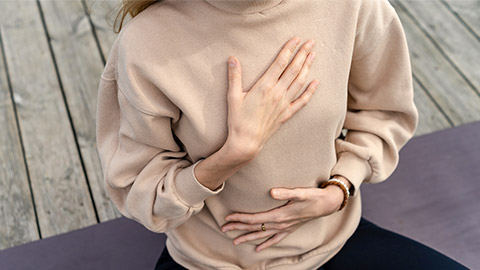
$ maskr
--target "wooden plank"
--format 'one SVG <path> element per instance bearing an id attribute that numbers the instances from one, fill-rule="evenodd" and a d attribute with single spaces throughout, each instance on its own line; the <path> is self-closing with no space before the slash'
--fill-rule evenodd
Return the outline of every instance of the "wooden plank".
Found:
<path id="1" fill-rule="evenodd" d="M 0 128 L 0 222 L 0 250 L 18 245 L 39 239 L 39 233 L 37 229 L 36 220 L 25 163 L 23 157 L 21 142 L 19 138 L 17 122 L 15 116 L 14 108 L 7 79 L 7 71 L 3 61 L 4 59 L 2 42 L 3 36 L 3 28 L 0 24 Z M 21 99 L 16 102 L 22 103 Z"/>
<path id="2" fill-rule="evenodd" d="M 5 55 L 11 81 L 12 90 L 17 100 L 23 101 L 16 104 L 27 166 L 32 188 L 42 238 L 73 230 L 97 223 L 74 137 L 59 83 L 36 1 L 32 0 L 15 1 L 3 0 L 0 12 L 0 22 L 2 26 L 2 36 L 5 48 Z"/>
<path id="3" fill-rule="evenodd" d="M 480 43 L 458 20 L 440 1 L 422 1 L 392 0 L 398 6 L 402 6 L 409 13 L 416 18 L 415 20 L 419 27 L 433 39 L 434 43 L 442 53 L 459 72 L 471 86 L 472 91 L 480 96 L 480 53 Z"/>
<path id="4" fill-rule="evenodd" d="M 111 47 L 117 35 L 117 34 L 113 32 L 113 27 L 114 19 L 117 13 L 121 6 L 121 0 L 100 1 L 96 0 L 84 0 L 87 6 L 88 14 L 90 15 L 92 23 L 102 51 L 105 59 L 108 57 Z M 130 17 L 129 16 L 125 18 L 124 26 Z"/>
<path id="5" fill-rule="evenodd" d="M 96 209 L 100 221 L 105 221 L 122 216 L 107 196 L 103 187 L 103 177 L 96 145 L 95 119 L 96 115 L 98 86 L 104 66 L 101 55 L 94 37 L 89 19 L 80 0 L 62 1 L 41 0 L 40 1 L 56 62 L 67 101 L 84 164 Z"/>
<path id="6" fill-rule="evenodd" d="M 394 1 L 392 4 L 400 18 L 406 34 L 412 63 L 412 71 L 417 79 L 454 125 L 458 125 L 476 121 L 480 119 L 480 98 L 465 79 L 434 45 L 421 30 L 411 17 L 406 13 L 405 9 Z"/>
<path id="7" fill-rule="evenodd" d="M 443 0 L 442 3 L 444 3 L 449 10 L 459 17 L 460 20 L 464 22 L 466 27 L 473 31 L 474 35 L 479 39 L 480 35 L 480 0 Z"/>

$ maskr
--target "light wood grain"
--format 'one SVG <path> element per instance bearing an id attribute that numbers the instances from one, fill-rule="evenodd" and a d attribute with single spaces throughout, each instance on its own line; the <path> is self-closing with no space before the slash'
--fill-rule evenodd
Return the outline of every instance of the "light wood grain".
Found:
<path id="1" fill-rule="evenodd" d="M 457 72 L 464 77 L 465 81 L 471 85 L 471 91 L 480 97 L 480 42 L 452 13 L 441 1 L 419 1 L 405 0 L 401 1 L 395 0 L 391 0 L 390 2 L 403 7 L 416 19 L 416 23 L 421 27 L 423 31 L 435 41 L 434 43 Z"/>
<path id="2" fill-rule="evenodd" d="M 457 16 L 457 18 L 463 22 L 468 29 L 472 31 L 473 35 L 475 35 L 479 40 L 480 34 L 480 0 L 442 0 L 442 2 L 453 14 Z"/>
<path id="3" fill-rule="evenodd" d="M 480 119 L 480 98 L 469 83 L 462 75 L 448 60 L 422 30 L 415 20 L 411 18 L 402 5 L 395 1 L 393 5 L 401 20 L 407 36 L 407 40 L 411 56 L 412 68 L 414 75 L 420 83 L 454 125 L 458 125 L 475 121 Z M 437 109 L 430 108 L 431 114 Z M 421 125 L 428 123 L 425 122 Z"/>
<path id="4" fill-rule="evenodd" d="M 35 214 L 29 186 L 29 181 L 23 155 L 21 142 L 13 104 L 13 99 L 10 92 L 10 88 L 7 79 L 7 70 L 3 61 L 0 61 L 0 169 L 0 249 L 11 247 L 39 239 Z M 0 59 L 4 59 L 2 44 L 0 44 Z M 0 41 L 3 40 L 3 27 L 0 27 Z"/>
<path id="5" fill-rule="evenodd" d="M 121 6 L 121 0 L 85 0 L 87 7 L 87 11 L 91 18 L 102 52 L 106 60 L 110 52 L 111 46 L 118 34 L 114 33 L 113 28 L 114 19 Z M 126 22 L 131 16 L 127 16 L 123 26 Z"/>
<path id="6" fill-rule="evenodd" d="M 15 97 L 21 136 L 25 151 L 25 157 L 32 188 L 42 237 L 52 236 L 97 223 L 76 143 L 69 118 L 61 87 L 59 83 L 36 1 L 30 0 L 20 1 L 2 1 L 0 11 L 0 18 L 2 26 L 2 36 L 12 89 Z"/>
<path id="7" fill-rule="evenodd" d="M 98 87 L 101 74 L 104 66 L 98 44 L 94 37 L 89 19 L 80 0 L 58 1 L 44 0 L 40 1 L 49 35 L 51 39 L 51 44 L 55 58 L 73 124 L 74 130 L 79 147 L 96 208 L 100 221 L 105 221 L 122 216 L 116 208 L 106 194 L 103 187 L 103 177 L 98 154 L 96 147 L 95 126 Z"/>

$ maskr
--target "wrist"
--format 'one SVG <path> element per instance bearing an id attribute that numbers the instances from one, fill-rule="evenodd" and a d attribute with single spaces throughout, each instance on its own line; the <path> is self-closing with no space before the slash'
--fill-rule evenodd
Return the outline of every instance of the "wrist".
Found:
<path id="1" fill-rule="evenodd" d="M 353 188 L 354 188 L 352 183 L 345 177 L 341 175 L 334 175 L 329 178 L 336 178 L 342 181 L 348 188 L 350 192 L 350 194 L 353 194 Z"/>
<path id="2" fill-rule="evenodd" d="M 241 165 L 249 162 L 255 155 L 255 151 L 252 149 L 248 149 L 244 146 L 243 148 L 228 138 L 225 143 L 218 152 L 224 162 L 234 165 Z"/>
<path id="3" fill-rule="evenodd" d="M 336 185 L 329 185 L 325 187 L 325 191 L 327 191 L 330 196 L 330 200 L 332 211 L 337 211 L 341 206 L 343 202 L 344 198 L 344 194 L 343 189 Z"/>
<path id="4" fill-rule="evenodd" d="M 352 186 L 346 178 L 338 175 L 334 175 L 328 180 L 323 182 L 319 185 L 319 189 L 320 188 L 328 190 L 329 197 L 333 208 L 334 207 L 339 211 L 343 209 L 346 205 L 348 201 L 350 192 L 349 185 Z M 334 185 L 338 188 L 329 187 Z"/>

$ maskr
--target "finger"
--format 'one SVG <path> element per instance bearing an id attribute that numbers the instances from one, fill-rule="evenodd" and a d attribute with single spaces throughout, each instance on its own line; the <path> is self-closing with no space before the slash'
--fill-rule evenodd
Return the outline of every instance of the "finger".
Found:
<path id="1" fill-rule="evenodd" d="M 279 233 L 278 233 L 274 236 L 261 243 L 258 247 L 257 245 L 256 251 L 259 252 L 262 250 L 272 246 L 278 243 L 290 233 L 288 232 L 281 232 Z"/>
<path id="2" fill-rule="evenodd" d="M 279 86 L 283 89 L 287 89 L 292 83 L 294 81 L 305 65 L 306 61 L 308 63 L 311 61 L 306 57 L 312 50 L 314 44 L 314 40 L 310 40 L 304 44 L 296 55 L 292 62 L 290 63 L 288 67 L 283 73 L 278 81 Z"/>
<path id="3" fill-rule="evenodd" d="M 243 92 L 242 84 L 241 71 L 241 67 L 239 61 L 235 58 L 237 57 L 230 56 L 228 59 L 227 63 L 228 67 L 228 98 L 231 98 L 236 99 L 240 97 Z"/>
<path id="4" fill-rule="evenodd" d="M 304 87 L 307 76 L 313 63 L 313 60 L 315 56 L 315 52 L 310 52 L 308 56 L 307 55 L 307 59 L 304 63 L 300 72 L 293 82 L 289 85 L 287 92 L 287 97 L 289 101 L 293 101 L 294 99 L 298 94 Z"/>
<path id="5" fill-rule="evenodd" d="M 295 37 L 290 40 L 285 44 L 280 52 L 272 64 L 264 74 L 258 81 L 261 84 L 268 82 L 275 84 L 277 83 L 278 79 L 287 66 L 290 60 L 291 56 L 294 52 L 300 42 L 300 37 Z"/>
<path id="6" fill-rule="evenodd" d="M 309 85 L 307 89 L 303 92 L 301 96 L 297 98 L 294 102 L 290 104 L 290 106 L 287 110 L 286 114 L 283 117 L 282 122 L 285 122 L 301 109 L 306 106 L 308 102 L 315 92 L 318 86 L 319 82 L 318 80 L 313 80 Z"/>
<path id="7" fill-rule="evenodd" d="M 254 231 L 258 231 L 261 230 L 261 224 L 248 224 L 240 222 L 231 222 L 227 224 L 226 224 L 221 228 L 222 232 L 224 232 L 234 230 Z M 266 223 L 265 226 L 267 226 Z"/>
<path id="8" fill-rule="evenodd" d="M 226 217 L 225 220 L 230 221 L 234 221 L 241 222 L 249 224 L 258 224 L 270 222 L 283 222 L 288 221 L 290 214 L 291 210 L 291 204 L 265 212 L 256 213 L 254 214 L 236 213 L 232 214 Z"/>
<path id="9" fill-rule="evenodd" d="M 278 230 L 266 230 L 268 231 L 263 231 L 245 234 L 234 239 L 233 242 L 234 245 L 237 245 L 244 242 L 251 241 L 262 238 L 267 237 L 279 232 Z"/>
<path id="10" fill-rule="evenodd" d="M 232 222 L 222 226 L 221 230 L 224 232 L 234 230 L 255 231 L 260 231 L 262 227 L 261 228 L 261 223 L 253 224 L 249 224 L 238 222 Z M 302 221 L 301 219 L 291 220 L 293 221 L 281 222 L 282 223 L 273 222 L 263 223 L 267 231 L 268 230 L 274 229 L 277 230 L 284 230 Z"/>

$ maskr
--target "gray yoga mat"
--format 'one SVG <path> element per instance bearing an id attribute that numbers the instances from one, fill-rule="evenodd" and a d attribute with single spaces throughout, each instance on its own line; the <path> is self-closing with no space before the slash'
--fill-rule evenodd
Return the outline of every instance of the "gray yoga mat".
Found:
<path id="1" fill-rule="evenodd" d="M 480 269 L 480 206 L 478 198 L 480 187 L 480 121 L 420 136 L 414 137 L 400 151 L 400 159 L 398 167 L 386 181 L 375 184 L 363 183 L 361 187 L 363 207 L 363 216 L 378 225 L 416 240 L 437 250 L 460 262 L 471 269 Z"/>
<path id="2" fill-rule="evenodd" d="M 364 183 L 361 188 L 363 203 L 363 216 L 378 225 L 407 236 L 436 249 L 472 269 L 480 269 L 480 210 L 477 200 L 477 193 L 480 187 L 480 121 L 413 138 L 400 150 L 400 161 L 398 167 L 386 181 L 378 184 Z M 43 270 L 57 269 L 82 270 L 98 269 L 133 270 L 152 269 L 165 245 L 165 235 L 151 232 L 136 222 L 125 218 L 116 219 L 0 251 L 0 270 L 24 270 L 28 269 Z"/>
<path id="3" fill-rule="evenodd" d="M 28 243 L 0 251 L 0 270 L 144 270 L 153 270 L 157 259 L 165 245 L 166 235 L 153 233 L 134 221 L 123 217 L 66 233 Z"/>

